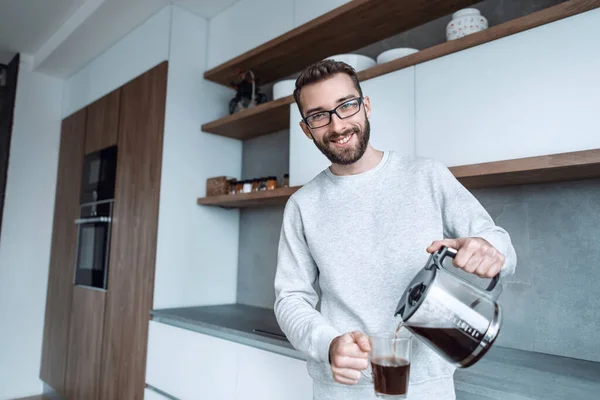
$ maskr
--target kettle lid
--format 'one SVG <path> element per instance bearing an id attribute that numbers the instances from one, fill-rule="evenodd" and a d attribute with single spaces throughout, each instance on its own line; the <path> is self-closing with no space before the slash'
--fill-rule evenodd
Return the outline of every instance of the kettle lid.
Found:
<path id="1" fill-rule="evenodd" d="M 436 276 L 438 269 L 436 268 L 431 268 L 431 256 L 427 266 L 417 273 L 409 285 L 404 292 L 398 303 L 394 316 L 400 315 L 403 321 L 407 321 L 415 312 L 420 306 L 424 300 Z"/>

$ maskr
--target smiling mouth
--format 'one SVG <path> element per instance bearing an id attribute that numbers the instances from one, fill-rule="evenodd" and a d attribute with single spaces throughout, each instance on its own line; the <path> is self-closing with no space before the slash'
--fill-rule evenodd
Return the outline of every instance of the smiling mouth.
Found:
<path id="1" fill-rule="evenodd" d="M 340 145 L 344 145 L 344 144 L 348 143 L 354 134 L 355 133 L 350 133 L 350 134 L 342 136 L 334 140 L 329 140 L 333 143 Z"/>

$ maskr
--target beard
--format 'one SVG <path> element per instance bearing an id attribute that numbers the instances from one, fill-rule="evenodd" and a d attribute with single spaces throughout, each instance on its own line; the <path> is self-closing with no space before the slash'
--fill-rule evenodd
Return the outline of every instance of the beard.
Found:
<path id="1" fill-rule="evenodd" d="M 358 126 L 354 126 L 341 133 L 334 132 L 323 139 L 323 143 L 313 139 L 313 141 L 317 148 L 334 164 L 347 165 L 352 164 L 359 160 L 364 154 L 368 145 L 370 137 L 370 124 L 368 119 L 365 119 L 364 129 L 362 129 Z M 354 134 L 357 139 L 357 143 L 355 146 L 346 148 L 336 148 L 336 144 L 331 142 L 332 141 L 349 134 Z"/>

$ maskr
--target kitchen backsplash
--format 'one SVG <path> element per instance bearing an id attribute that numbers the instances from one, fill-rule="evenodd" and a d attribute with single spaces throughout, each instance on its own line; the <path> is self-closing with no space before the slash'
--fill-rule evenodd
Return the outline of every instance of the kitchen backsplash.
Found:
<path id="1" fill-rule="evenodd" d="M 600 361 L 600 321 L 595 314 L 600 307 L 597 286 L 600 281 L 600 269 L 597 265 L 600 258 L 600 179 L 559 183 L 541 184 L 477 190 L 472 191 L 498 225 L 506 229 L 510 234 L 518 256 L 518 266 L 515 274 L 507 278 L 500 301 L 504 309 L 504 324 L 497 343 L 503 346 L 596 361 Z M 238 302 L 259 307 L 273 308 L 274 298 L 273 281 L 275 276 L 278 244 L 284 207 L 259 208 L 241 211 L 239 264 L 237 293 Z M 270 175 L 282 176 L 287 167 L 288 131 L 283 131 L 244 142 L 243 155 L 243 178 Z"/>

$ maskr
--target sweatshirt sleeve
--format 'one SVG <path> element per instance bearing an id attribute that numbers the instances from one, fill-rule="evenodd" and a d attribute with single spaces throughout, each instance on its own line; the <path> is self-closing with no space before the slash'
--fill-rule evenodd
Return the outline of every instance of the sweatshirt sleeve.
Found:
<path id="1" fill-rule="evenodd" d="M 445 165 L 438 161 L 434 161 L 434 185 L 441 208 L 444 227 L 444 238 L 480 237 L 486 240 L 505 257 L 505 262 L 502 268 L 502 276 L 514 274 L 517 262 L 517 257 L 508 232 L 495 224 L 490 215 L 480 203 L 456 178 Z"/>
<path id="2" fill-rule="evenodd" d="M 278 251 L 277 269 L 274 284 L 276 300 L 274 306 L 275 313 L 278 323 L 292 345 L 310 358 L 320 362 L 329 362 L 329 348 L 333 339 L 340 334 L 324 317 L 316 308 L 318 297 L 314 287 L 318 277 L 318 269 L 311 255 L 305 238 L 301 213 L 295 201 L 291 198 L 287 203 L 285 208 Z"/>

